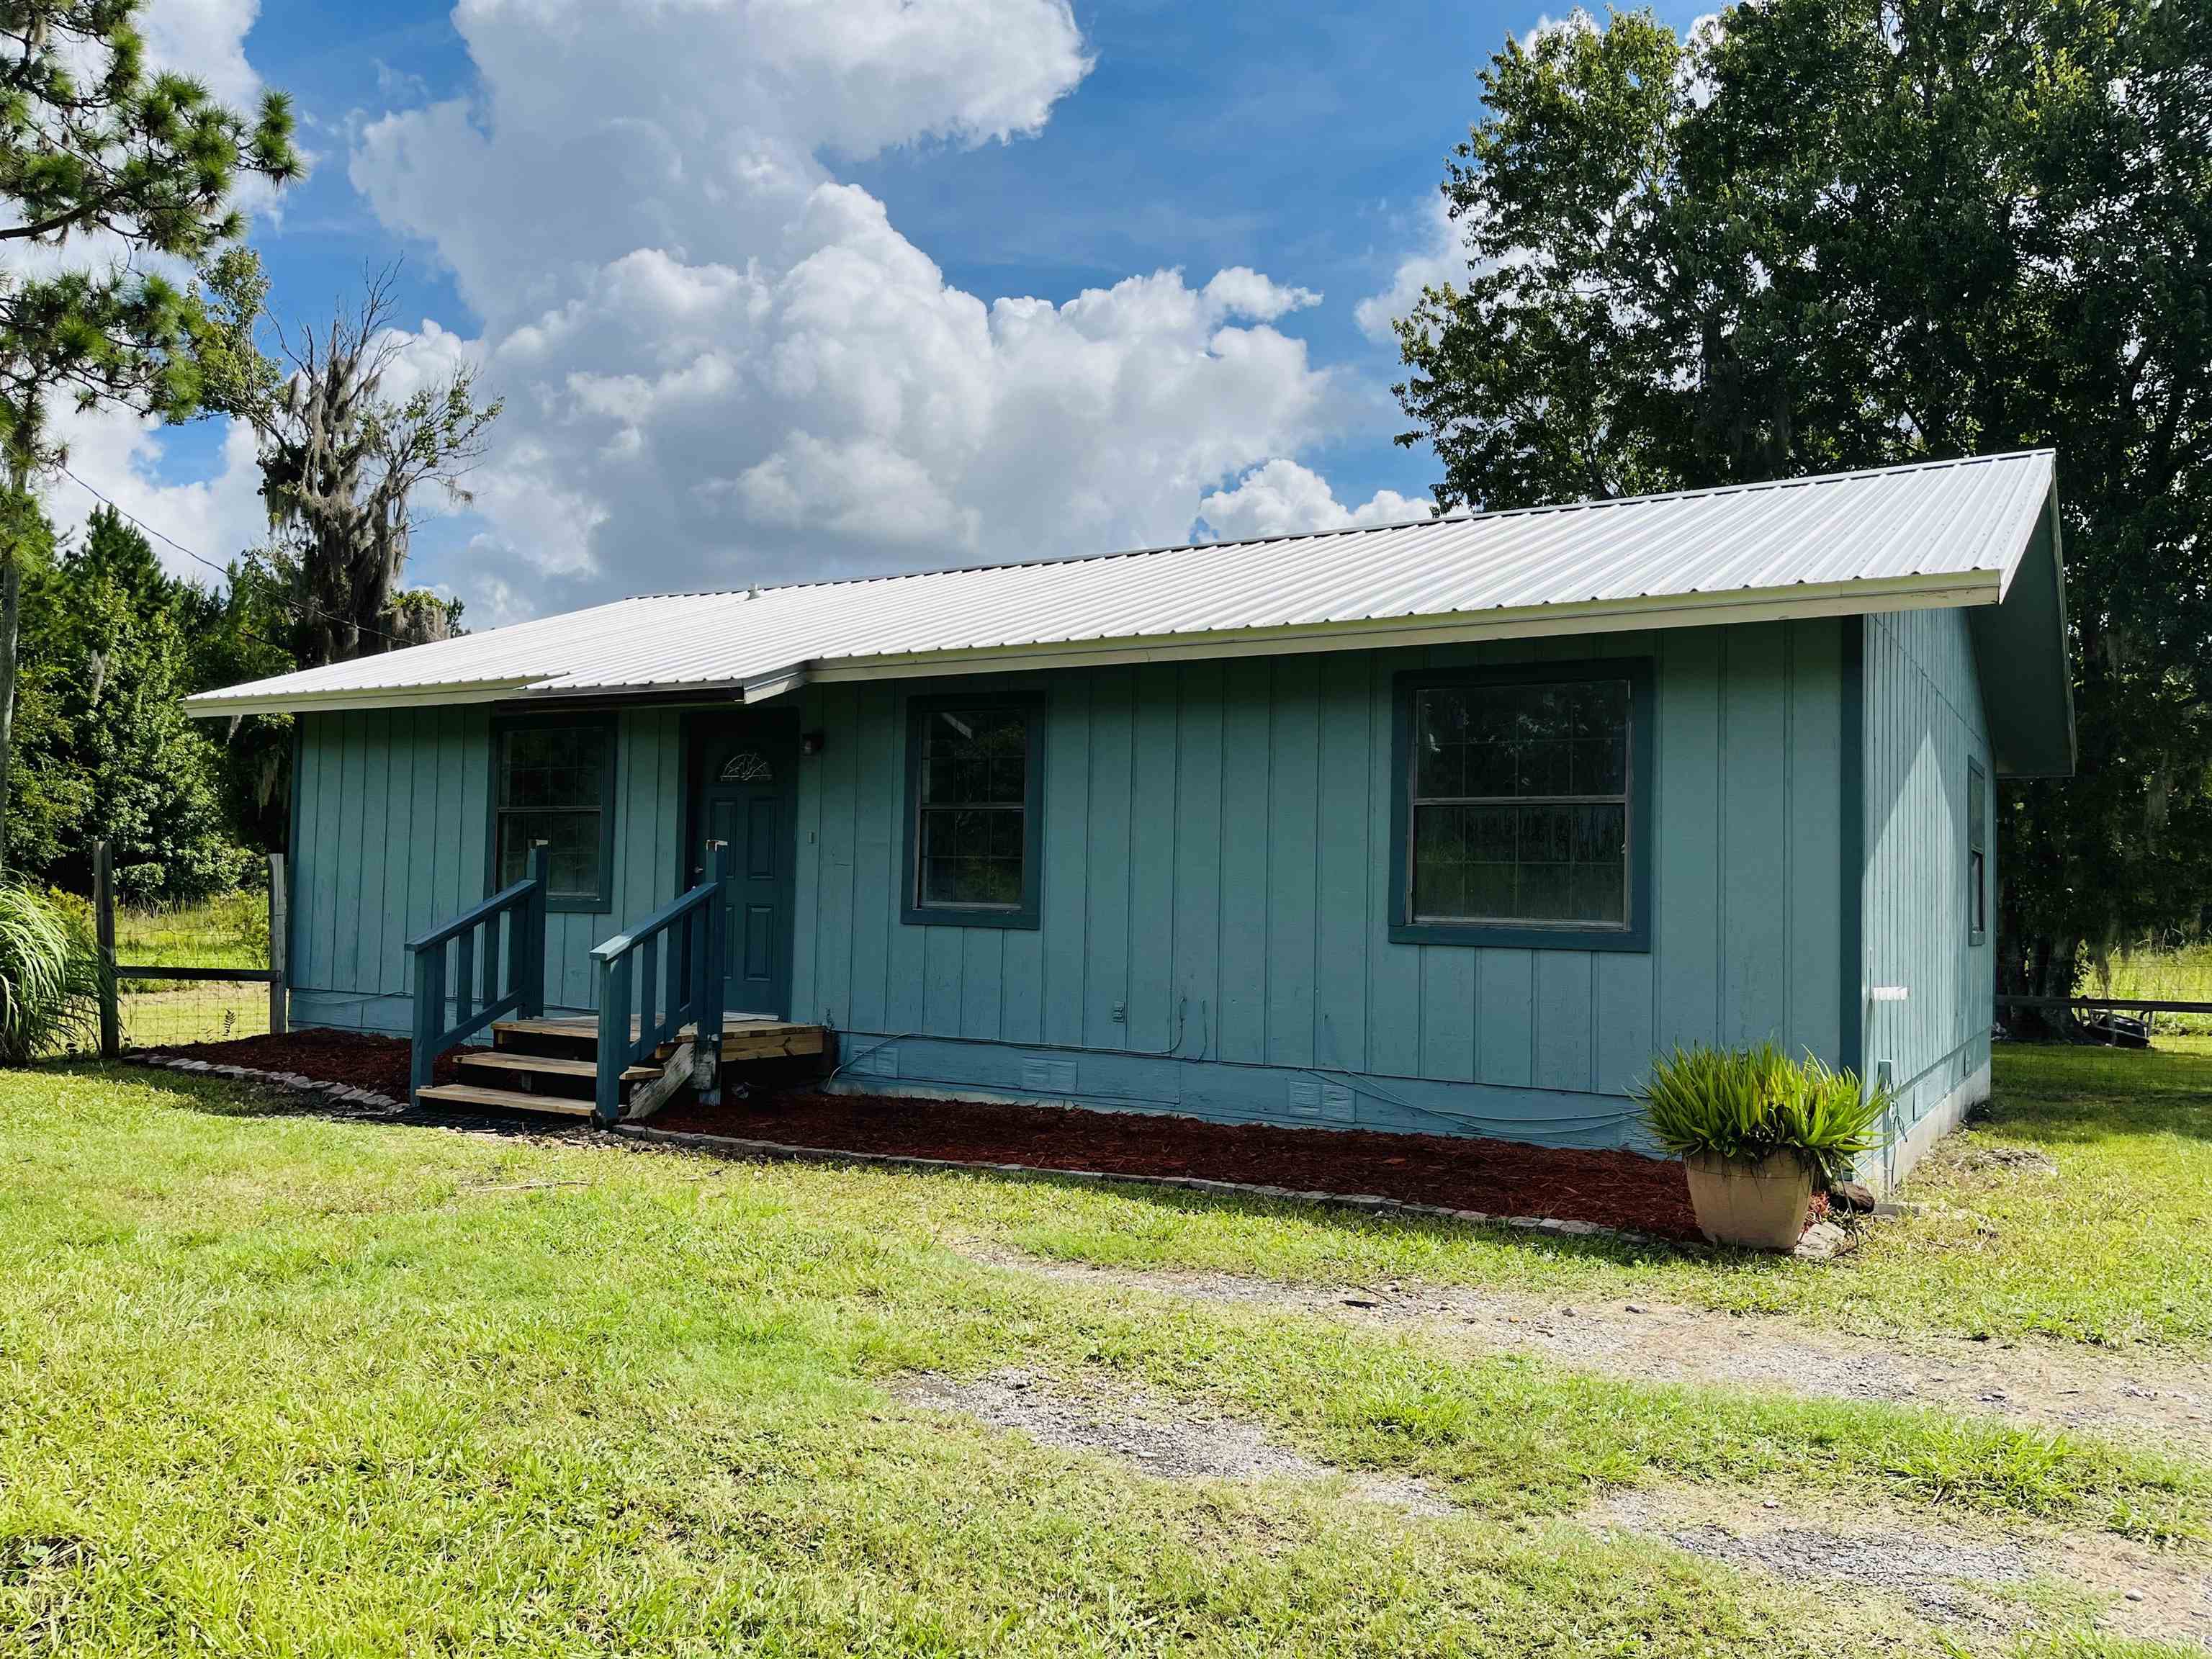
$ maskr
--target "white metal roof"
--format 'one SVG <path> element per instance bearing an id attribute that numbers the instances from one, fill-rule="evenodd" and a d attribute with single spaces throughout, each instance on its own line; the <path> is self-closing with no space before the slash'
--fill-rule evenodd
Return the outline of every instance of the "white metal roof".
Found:
<path id="1" fill-rule="evenodd" d="M 1599 631 L 2002 602 L 2053 497 L 2053 455 L 2039 451 L 1659 495 L 1425 520 L 1416 524 L 766 589 L 644 597 L 205 693 L 187 701 L 195 715 L 586 696 L 699 693 L 758 702 L 801 682 Z"/>

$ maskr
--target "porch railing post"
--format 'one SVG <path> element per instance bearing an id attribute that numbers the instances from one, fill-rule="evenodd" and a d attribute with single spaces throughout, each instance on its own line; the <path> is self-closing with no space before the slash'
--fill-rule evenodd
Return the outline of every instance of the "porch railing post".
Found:
<path id="1" fill-rule="evenodd" d="M 547 842 L 534 842 L 528 858 L 528 874 L 533 888 L 526 904 L 519 949 L 515 951 L 513 966 L 520 1001 L 518 1012 L 525 1018 L 542 1018 L 544 1002 L 545 956 L 550 880 L 550 849 Z"/>
<path id="2" fill-rule="evenodd" d="M 630 1055 L 631 953 L 626 949 L 599 961 L 598 1039 L 593 1117 L 600 1127 L 611 1127 L 621 1116 L 620 1083 Z"/>
<path id="3" fill-rule="evenodd" d="M 705 948 L 697 970 L 702 976 L 698 990 L 695 1054 L 703 1058 L 703 1064 L 695 1065 L 694 1076 L 710 1079 L 702 1096 L 707 1104 L 717 1103 L 720 1098 L 727 927 L 727 901 L 731 851 L 727 841 L 713 842 L 709 848 L 708 872 L 713 890 L 706 903 Z"/>
<path id="4" fill-rule="evenodd" d="M 415 952 L 415 978 L 410 1070 L 410 1101 L 431 1084 L 444 1022 L 446 945 L 441 944 Z"/>

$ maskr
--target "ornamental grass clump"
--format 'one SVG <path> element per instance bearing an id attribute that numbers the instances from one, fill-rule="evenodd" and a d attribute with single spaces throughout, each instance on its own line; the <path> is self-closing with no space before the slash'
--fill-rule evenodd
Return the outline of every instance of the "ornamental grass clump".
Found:
<path id="1" fill-rule="evenodd" d="M 1893 1101 L 1887 1090 L 1865 1091 L 1854 1072 L 1833 1070 L 1811 1054 L 1796 1061 L 1770 1042 L 1749 1048 L 1680 1048 L 1654 1062 L 1648 1082 L 1634 1091 L 1646 1124 L 1662 1149 L 1685 1159 L 1706 1156 L 1742 1164 L 1758 1164 L 1780 1152 L 1795 1153 L 1810 1176 L 1831 1182 L 1849 1177 L 1856 1158 L 1883 1144 L 1881 1124 Z"/>
<path id="2" fill-rule="evenodd" d="M 18 1066 L 64 1049 L 74 1040 L 88 1037 L 95 1025 L 106 969 L 88 916 L 58 896 L 15 883 L 0 883 L 0 1065 Z"/>

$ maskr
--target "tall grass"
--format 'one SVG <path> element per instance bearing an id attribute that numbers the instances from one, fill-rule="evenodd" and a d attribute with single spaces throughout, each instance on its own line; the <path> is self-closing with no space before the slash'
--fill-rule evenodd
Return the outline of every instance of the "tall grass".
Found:
<path id="1" fill-rule="evenodd" d="M 240 889 L 183 905 L 120 908 L 117 915 L 117 960 L 131 965 L 258 968 L 269 965 L 268 895 L 263 890 Z"/>
<path id="2" fill-rule="evenodd" d="M 2093 968 L 2084 988 L 2084 994 L 2170 1001 L 2212 1002 L 2212 938 L 2185 944 L 2167 946 L 2142 945 L 2118 951 Z M 2212 1034 L 2212 1015 L 2162 1014 L 2154 1018 L 2157 1029 Z"/>
<path id="3" fill-rule="evenodd" d="M 18 1066 L 57 1052 L 88 1036 L 95 1025 L 106 971 L 87 913 L 55 896 L 15 883 L 0 883 L 0 1065 Z"/>

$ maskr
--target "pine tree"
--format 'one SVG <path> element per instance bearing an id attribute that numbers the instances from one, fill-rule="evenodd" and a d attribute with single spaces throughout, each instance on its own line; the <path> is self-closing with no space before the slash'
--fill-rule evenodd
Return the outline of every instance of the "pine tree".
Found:
<path id="1" fill-rule="evenodd" d="M 149 72 L 135 21 L 141 0 L 0 0 L 0 241 L 49 249 L 83 246 L 87 262 L 46 275 L 0 274 L 0 823 L 8 816 L 21 585 L 30 547 L 21 539 L 36 486 L 64 459 L 49 428 L 55 399 L 66 397 L 82 407 L 112 404 L 180 420 L 202 406 L 204 353 L 222 348 L 222 318 L 196 292 L 136 263 L 149 256 L 194 266 L 213 258 L 243 231 L 232 191 L 245 173 L 283 181 L 299 168 L 287 100 L 271 92 L 252 118 L 228 109 L 188 76 Z"/>

